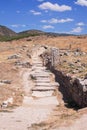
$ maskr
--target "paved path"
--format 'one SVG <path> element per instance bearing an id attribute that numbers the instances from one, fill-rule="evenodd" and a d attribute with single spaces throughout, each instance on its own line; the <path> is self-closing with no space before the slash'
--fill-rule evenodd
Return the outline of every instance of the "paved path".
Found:
<path id="1" fill-rule="evenodd" d="M 52 77 L 53 74 L 45 69 L 47 68 L 45 67 L 44 67 L 42 62 L 39 56 L 42 52 L 43 54 L 44 48 L 37 48 L 37 51 L 34 52 L 32 58 L 32 68 L 29 74 L 29 70 L 24 72 L 22 78 L 23 78 L 23 82 L 25 94 L 23 102 L 23 105 L 13 110 L 13 112 L 9 113 L 3 113 L 5 112 L 0 113 L 0 130 L 28 130 L 29 126 L 30 128 L 32 124 L 37 123 L 37 124 L 48 119 L 52 112 L 55 107 L 59 104 L 56 93 L 57 93 L 57 88 L 58 84 L 54 82 L 51 81 Z M 30 79 L 31 75 L 33 78 Z"/>

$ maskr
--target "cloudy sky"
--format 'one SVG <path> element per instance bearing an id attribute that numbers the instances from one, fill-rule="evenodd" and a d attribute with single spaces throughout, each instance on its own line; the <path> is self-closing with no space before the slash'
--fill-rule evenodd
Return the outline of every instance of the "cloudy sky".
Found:
<path id="1" fill-rule="evenodd" d="M 87 34 L 87 0 L 1 0 L 0 3 L 0 25 L 4 25 L 12 29 L 17 32 L 24 31 L 22 30 L 36 29 L 45 31 L 50 32 L 68 33 L 79 34 Z"/>

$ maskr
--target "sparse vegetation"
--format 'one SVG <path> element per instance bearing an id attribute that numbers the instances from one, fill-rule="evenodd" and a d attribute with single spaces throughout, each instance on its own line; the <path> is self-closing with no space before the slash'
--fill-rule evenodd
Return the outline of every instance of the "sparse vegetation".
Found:
<path id="1" fill-rule="evenodd" d="M 19 34 L 15 36 L 0 36 L 0 41 L 3 41 L 1 42 L 6 41 L 19 40 L 19 39 L 26 38 L 32 36 L 39 36 L 41 34 L 30 34 L 24 33 L 26 34 Z"/>

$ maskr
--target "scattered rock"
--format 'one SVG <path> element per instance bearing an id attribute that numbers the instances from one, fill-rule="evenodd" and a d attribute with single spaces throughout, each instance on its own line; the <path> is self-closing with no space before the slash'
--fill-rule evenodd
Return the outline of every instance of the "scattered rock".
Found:
<path id="1" fill-rule="evenodd" d="M 31 66 L 30 62 L 24 62 L 19 61 L 15 62 L 15 64 L 16 66 L 20 66 L 26 68 L 30 68 Z"/>
<path id="2" fill-rule="evenodd" d="M 9 56 L 8 59 L 16 59 L 20 58 L 20 56 L 16 54 Z"/>
<path id="3" fill-rule="evenodd" d="M 11 84 L 11 81 L 9 80 L 1 80 L 0 83 L 9 84 Z"/>
<path id="4" fill-rule="evenodd" d="M 13 98 L 11 98 L 13 97 L 9 98 L 6 100 L 2 102 L 1 107 L 2 108 L 7 108 L 9 104 L 13 104 Z"/>
<path id="5" fill-rule="evenodd" d="M 69 53 L 68 52 L 64 52 L 64 54 L 65 56 L 69 56 Z"/>

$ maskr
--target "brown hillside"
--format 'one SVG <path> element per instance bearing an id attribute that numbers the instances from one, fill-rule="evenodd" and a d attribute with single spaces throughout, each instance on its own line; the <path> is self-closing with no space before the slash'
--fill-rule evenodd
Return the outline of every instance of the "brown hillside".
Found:
<path id="1" fill-rule="evenodd" d="M 0 24 L 0 36 L 15 36 L 17 34 L 15 32 L 8 28 L 4 26 L 1 26 Z"/>

